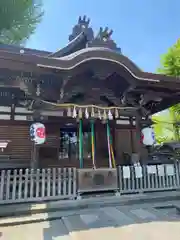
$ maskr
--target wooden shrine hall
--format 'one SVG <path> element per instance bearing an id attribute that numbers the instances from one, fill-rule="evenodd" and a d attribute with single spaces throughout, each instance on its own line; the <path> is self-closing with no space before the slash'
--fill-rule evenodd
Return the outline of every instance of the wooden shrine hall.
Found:
<path id="1" fill-rule="evenodd" d="M 107 28 L 101 28 L 95 35 L 89 21 L 86 17 L 79 17 L 77 24 L 73 27 L 67 46 L 55 52 L 42 51 L 0 44 L 0 163 L 0 169 L 36 167 L 40 168 L 55 167 L 78 167 L 85 168 L 114 167 L 119 164 L 125 164 L 128 156 L 136 155 L 141 162 L 146 161 L 147 151 L 140 141 L 141 129 L 152 124 L 150 118 L 152 114 L 168 108 L 180 101 L 180 79 L 142 71 L 129 59 L 121 51 L 112 38 L 112 31 Z M 34 122 L 43 123 L 46 129 L 46 140 L 43 144 L 35 146 L 30 138 L 30 125 Z"/>

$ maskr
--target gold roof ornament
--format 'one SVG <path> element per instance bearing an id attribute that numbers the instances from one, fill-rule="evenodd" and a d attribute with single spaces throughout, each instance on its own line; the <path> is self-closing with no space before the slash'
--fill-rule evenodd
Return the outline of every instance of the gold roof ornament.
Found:
<path id="1" fill-rule="evenodd" d="M 122 112 L 120 109 L 118 109 L 119 117 L 121 116 Z"/>
<path id="2" fill-rule="evenodd" d="M 111 120 L 113 119 L 113 116 L 110 110 L 108 112 L 108 119 Z"/>
<path id="3" fill-rule="evenodd" d="M 83 115 L 81 107 L 80 109 L 79 107 L 78 116 L 81 120 L 82 119 L 82 115 Z"/>
<path id="4" fill-rule="evenodd" d="M 71 103 L 66 103 L 62 104 L 54 103 L 43 100 L 40 101 L 43 103 L 48 104 L 52 106 L 55 106 L 60 108 L 67 109 L 68 114 L 69 116 L 71 111 L 71 117 L 76 118 L 77 116 L 77 110 L 81 108 L 82 112 L 82 115 L 85 114 L 85 118 L 89 118 L 89 114 L 91 114 L 87 111 L 92 108 L 91 115 L 92 116 L 96 117 L 96 113 L 98 114 L 97 118 L 106 120 L 108 119 L 119 118 L 121 114 L 121 111 L 126 110 L 135 111 L 139 109 L 136 107 L 113 107 L 115 106 L 109 107 L 105 107 L 93 105 L 79 105 Z"/>
<path id="5" fill-rule="evenodd" d="M 98 117 L 101 121 L 102 117 L 101 112 L 102 111 L 98 110 Z"/>
<path id="6" fill-rule="evenodd" d="M 94 118 L 95 116 L 95 112 L 93 107 L 92 106 L 91 113 L 91 117 Z"/>
<path id="7" fill-rule="evenodd" d="M 105 120 L 107 119 L 107 115 L 106 110 L 104 110 L 103 117 L 104 121 Z"/>
<path id="8" fill-rule="evenodd" d="M 116 119 L 119 118 L 119 115 L 117 107 L 115 110 L 115 117 Z"/>
<path id="9" fill-rule="evenodd" d="M 67 116 L 70 117 L 72 116 L 72 112 L 70 107 L 68 107 L 67 112 Z"/>
<path id="10" fill-rule="evenodd" d="M 89 117 L 88 109 L 86 107 L 85 112 L 85 118 L 88 119 Z"/>
<path id="11" fill-rule="evenodd" d="M 75 107 L 74 106 L 73 113 L 72 117 L 75 118 L 77 117 L 77 112 Z"/>

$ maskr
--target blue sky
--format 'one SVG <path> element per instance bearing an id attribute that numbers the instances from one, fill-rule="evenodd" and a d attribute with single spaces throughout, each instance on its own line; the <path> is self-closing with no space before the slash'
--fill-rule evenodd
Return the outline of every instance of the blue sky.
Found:
<path id="1" fill-rule="evenodd" d="M 112 37 L 121 48 L 123 54 L 127 56 L 137 64 L 143 71 L 155 72 L 160 63 L 160 55 L 166 52 L 169 47 L 180 37 L 180 0 L 113 0 L 109 1 L 103 0 L 44 0 L 44 8 L 45 14 L 43 20 L 37 28 L 36 32 L 27 43 L 27 47 L 45 50 L 54 51 L 66 45 L 68 41 L 68 37 L 71 32 L 73 26 L 77 21 L 79 15 L 87 15 L 91 20 L 91 24 L 96 33 L 100 26 L 112 28 L 114 32 Z"/>

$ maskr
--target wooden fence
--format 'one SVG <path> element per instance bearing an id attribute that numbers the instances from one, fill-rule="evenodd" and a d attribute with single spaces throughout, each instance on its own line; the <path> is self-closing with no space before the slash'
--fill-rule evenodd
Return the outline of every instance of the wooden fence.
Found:
<path id="1" fill-rule="evenodd" d="M 142 166 L 120 166 L 118 167 L 119 185 L 119 190 L 121 194 L 137 193 L 148 192 L 160 191 L 173 190 L 180 189 L 180 164 L 178 163 L 176 164 L 152 165 Z"/>
<path id="2" fill-rule="evenodd" d="M 67 199 L 72 199 L 76 197 L 76 168 L 54 168 L 52 169 L 39 169 L 35 170 L 31 169 L 19 170 L 1 170 L 0 177 L 0 204 L 10 203 L 17 202 L 31 202 L 44 200 Z"/>
<path id="3" fill-rule="evenodd" d="M 35 170 L 31 169 L 19 170 L 18 169 L 12 170 L 1 170 L 0 175 L 0 204 L 16 203 L 21 202 L 35 202 L 48 200 L 71 199 L 75 199 L 79 194 L 110 191 L 118 192 L 121 194 L 125 194 L 149 192 L 173 190 L 180 190 L 180 163 L 173 164 L 146 166 L 120 166 L 116 169 L 86 169 L 66 168 L 39 169 Z"/>

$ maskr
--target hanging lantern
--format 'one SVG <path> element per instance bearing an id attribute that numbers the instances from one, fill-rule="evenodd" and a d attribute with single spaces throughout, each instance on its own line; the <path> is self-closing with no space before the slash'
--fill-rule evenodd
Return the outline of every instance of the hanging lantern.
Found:
<path id="1" fill-rule="evenodd" d="M 119 115 L 117 107 L 115 110 L 115 117 L 116 119 L 119 118 Z"/>
<path id="2" fill-rule="evenodd" d="M 67 110 L 67 116 L 70 117 L 71 117 L 72 114 L 70 106 Z"/>
<path id="3" fill-rule="evenodd" d="M 147 146 L 151 146 L 155 144 L 155 136 L 153 128 L 149 127 L 145 127 L 147 128 L 143 128 L 141 132 L 141 140 L 143 144 Z"/>
<path id="4" fill-rule="evenodd" d="M 95 114 L 94 109 L 92 106 L 91 113 L 91 117 L 94 118 Z"/>
<path id="5" fill-rule="evenodd" d="M 111 120 L 113 119 L 113 116 L 110 110 L 108 112 L 108 119 Z"/>
<path id="6" fill-rule="evenodd" d="M 32 142 L 33 140 L 36 145 L 43 144 L 45 142 L 46 136 L 45 132 L 45 128 L 44 124 L 40 123 L 33 123 L 30 127 L 30 135 Z"/>
<path id="7" fill-rule="evenodd" d="M 86 107 L 85 114 L 86 119 L 90 118 L 89 117 L 88 109 Z"/>
<path id="8" fill-rule="evenodd" d="M 81 120 L 82 118 L 82 109 L 80 108 L 78 114 L 78 116 Z"/>
<path id="9" fill-rule="evenodd" d="M 77 116 L 76 108 L 74 106 L 73 112 L 73 116 L 71 117 L 76 118 Z"/>

